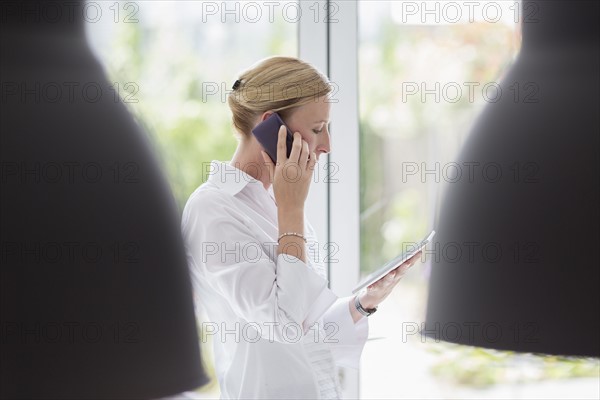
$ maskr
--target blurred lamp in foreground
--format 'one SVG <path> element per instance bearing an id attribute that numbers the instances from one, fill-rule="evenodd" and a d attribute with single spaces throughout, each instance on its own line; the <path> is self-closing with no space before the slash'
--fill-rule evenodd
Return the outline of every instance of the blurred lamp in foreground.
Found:
<path id="1" fill-rule="evenodd" d="M 84 8 L 83 2 L 22 1 L 2 3 L 0 42 L 1 83 L 0 142 L 2 188 L 0 195 L 2 262 L 0 270 L 1 321 L 0 397 L 10 399 L 136 399 L 164 397 L 196 388 L 209 381 L 201 363 L 191 288 L 176 206 L 145 132 L 133 120 L 86 43 L 83 16 L 95 7 Z"/>
<path id="2" fill-rule="evenodd" d="M 434 248 L 426 322 L 421 334 L 449 342 L 511 351 L 578 356 L 600 356 L 599 180 L 599 88 L 599 49 L 598 32 L 599 10 L 598 1 L 525 1 L 522 5 L 523 46 L 518 59 L 500 84 L 503 92 L 499 100 L 486 106 L 459 155 L 457 162 L 473 175 L 463 173 L 462 178 L 448 185 L 436 228 L 439 232 Z"/>

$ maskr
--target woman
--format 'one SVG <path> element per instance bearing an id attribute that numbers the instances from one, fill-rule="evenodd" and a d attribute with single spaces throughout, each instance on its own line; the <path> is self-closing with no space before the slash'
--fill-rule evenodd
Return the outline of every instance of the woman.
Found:
<path id="1" fill-rule="evenodd" d="M 324 266 L 318 258 L 307 255 L 307 249 L 319 249 L 312 225 L 305 219 L 304 208 L 314 167 L 320 155 L 330 151 L 329 122 L 331 87 L 326 77 L 309 64 L 292 57 L 270 57 L 259 62 L 241 75 L 228 99 L 239 144 L 230 162 L 211 161 L 209 179 L 191 195 L 184 209 L 182 227 L 188 248 L 188 258 L 193 280 L 195 296 L 206 309 L 209 322 L 203 322 L 202 330 L 213 337 L 216 371 L 223 398 L 341 398 L 336 366 L 358 367 L 361 352 L 368 335 L 368 319 L 363 315 L 372 312 L 388 296 L 408 267 L 414 263 L 416 256 L 390 273 L 358 296 L 339 298 L 328 288 Z M 293 149 L 288 159 L 286 155 L 284 126 L 279 130 L 277 161 L 272 162 L 250 131 L 274 112 L 278 113 L 294 133 Z"/>

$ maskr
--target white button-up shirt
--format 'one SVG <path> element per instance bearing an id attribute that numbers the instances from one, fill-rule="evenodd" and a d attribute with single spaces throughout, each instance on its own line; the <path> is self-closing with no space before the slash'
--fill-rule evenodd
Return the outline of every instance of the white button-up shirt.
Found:
<path id="1" fill-rule="evenodd" d="M 354 324 L 348 305 L 351 297 L 338 298 L 329 288 L 324 265 L 313 253 L 319 248 L 313 227 L 305 217 L 306 263 L 291 255 L 277 254 L 278 220 L 272 185 L 267 191 L 261 182 L 226 162 L 212 160 L 207 181 L 194 191 L 186 203 L 182 218 L 182 228 L 194 290 L 197 316 L 204 309 L 209 321 L 201 321 L 201 330 L 213 340 L 216 372 L 222 398 L 301 398 L 312 399 L 340 397 L 337 366 L 358 368 L 361 353 L 368 336 L 368 319 L 363 317 Z"/>

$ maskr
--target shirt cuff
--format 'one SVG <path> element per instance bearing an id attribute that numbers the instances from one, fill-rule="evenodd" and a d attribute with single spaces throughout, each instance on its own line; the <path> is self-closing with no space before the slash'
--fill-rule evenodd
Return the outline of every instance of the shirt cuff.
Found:
<path id="1" fill-rule="evenodd" d="M 305 334 L 310 328 L 331 306 L 339 298 L 327 286 L 328 282 L 324 279 L 301 260 L 294 256 L 284 253 L 280 253 L 277 258 L 277 284 L 279 288 L 278 297 L 279 304 L 281 309 L 286 310 L 290 319 L 302 326 Z"/>
<path id="2" fill-rule="evenodd" d="M 359 369 L 361 354 L 368 337 L 369 329 L 369 325 L 368 318 L 363 316 L 355 324 L 350 311 L 349 306 L 349 302 L 354 300 L 354 296 L 346 296 L 348 297 L 339 298 L 323 317 L 324 321 L 336 323 L 338 330 L 330 346 L 334 359 L 339 366 Z"/>

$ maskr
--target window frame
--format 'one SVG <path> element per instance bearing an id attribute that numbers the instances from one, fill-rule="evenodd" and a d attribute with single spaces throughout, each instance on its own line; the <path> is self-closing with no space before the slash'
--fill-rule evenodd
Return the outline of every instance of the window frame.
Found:
<path id="1" fill-rule="evenodd" d="M 327 75 L 336 88 L 332 98 L 330 133 L 331 137 L 331 153 L 320 157 L 318 177 L 312 182 L 306 205 L 306 213 L 320 241 L 319 257 L 323 258 L 327 267 L 330 287 L 339 297 L 349 296 L 360 275 L 360 177 L 358 75 L 358 3 L 354 1 L 334 2 L 330 0 L 315 0 L 310 2 L 299 1 L 302 14 L 298 28 L 298 57 L 312 64 Z M 340 380 L 344 398 L 359 398 L 359 370 L 340 368 Z"/>

